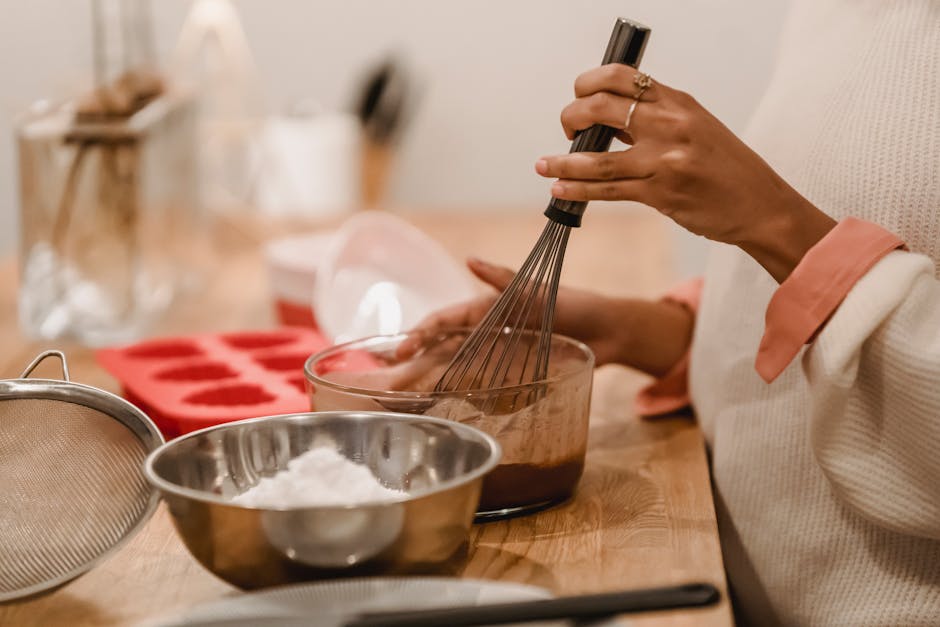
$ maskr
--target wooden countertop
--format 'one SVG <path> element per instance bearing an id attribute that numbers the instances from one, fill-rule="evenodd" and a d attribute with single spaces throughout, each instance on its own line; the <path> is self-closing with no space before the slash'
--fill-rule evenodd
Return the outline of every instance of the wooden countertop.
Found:
<path id="1" fill-rule="evenodd" d="M 652 421 L 637 420 L 630 403 L 645 378 L 619 367 L 608 366 L 596 371 L 587 466 L 576 497 L 565 505 L 527 517 L 475 526 L 463 576 L 531 583 L 565 595 L 705 580 L 726 591 L 703 438 L 692 419 L 679 416 Z M 34 600 L 0 605 L 0 624 L 22 626 L 131 624 L 177 614 L 195 604 L 239 593 L 197 565 L 176 535 L 163 505 L 142 531 L 109 560 L 63 588 Z M 662 219 L 647 211 L 591 209 L 582 228 L 571 236 L 562 282 L 621 295 L 655 296 L 673 281 L 672 240 Z M 297 225 L 241 222 L 222 225 L 214 241 L 216 260 L 203 289 L 177 303 L 155 334 L 262 328 L 274 325 L 259 244 L 266 236 L 297 230 Z M 533 244 L 545 221 L 539 213 L 465 213 L 406 214 L 408 219 L 439 240 L 458 257 L 471 254 L 517 267 Z M 38 351 L 52 346 L 66 350 L 73 380 L 118 392 L 117 383 L 96 364 L 91 350 L 62 342 L 33 342 L 23 337 L 16 324 L 16 267 L 11 259 L 0 267 L 0 378 L 15 378 Z M 715 608 L 636 616 L 630 625 L 732 625 L 730 606 L 726 598 Z"/>

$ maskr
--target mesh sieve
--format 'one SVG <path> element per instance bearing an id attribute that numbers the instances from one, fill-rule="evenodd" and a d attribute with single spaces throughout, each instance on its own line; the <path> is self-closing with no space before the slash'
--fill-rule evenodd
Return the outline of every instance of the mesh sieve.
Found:
<path id="1" fill-rule="evenodd" d="M 143 477 L 142 464 L 148 453 L 162 443 L 162 437 L 149 419 L 133 405 L 105 391 L 69 381 L 64 355 L 56 350 L 40 354 L 19 379 L 0 381 L 0 602 L 31 595 L 65 584 L 108 556 L 149 519 L 159 499 Z M 45 358 L 54 355 L 62 360 L 64 380 L 28 379 L 29 373 Z"/>

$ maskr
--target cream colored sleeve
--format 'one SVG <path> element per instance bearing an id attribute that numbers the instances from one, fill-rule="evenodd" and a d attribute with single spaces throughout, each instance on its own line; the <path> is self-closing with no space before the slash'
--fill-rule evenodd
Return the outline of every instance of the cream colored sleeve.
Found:
<path id="1" fill-rule="evenodd" d="M 803 366 L 810 385 L 812 402 L 811 437 L 814 454 L 838 497 L 850 507 L 874 523 L 897 532 L 940 540 L 940 283 L 935 279 L 933 262 L 925 256 L 897 251 L 881 259 L 852 289 L 804 355 Z"/>

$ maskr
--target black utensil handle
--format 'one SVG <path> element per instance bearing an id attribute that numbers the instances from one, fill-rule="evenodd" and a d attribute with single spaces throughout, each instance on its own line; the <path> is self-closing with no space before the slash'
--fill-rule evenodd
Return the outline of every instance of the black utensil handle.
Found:
<path id="1" fill-rule="evenodd" d="M 651 31 L 648 27 L 625 18 L 617 18 L 601 65 L 621 63 L 635 68 L 639 66 Z M 579 152 L 603 152 L 608 150 L 618 129 L 601 125 L 595 125 L 578 133 L 571 146 L 570 153 Z M 574 201 L 552 198 L 545 212 L 546 216 L 555 221 L 573 227 L 580 226 L 582 217 L 587 205 L 587 201 Z"/>
<path id="2" fill-rule="evenodd" d="M 478 625 L 491 625 L 548 620 L 600 618 L 620 614 L 706 606 L 716 603 L 720 597 L 719 591 L 710 584 L 696 583 L 678 586 L 600 594 L 565 597 L 534 601 L 422 610 L 372 613 L 363 614 L 345 623 L 345 627 L 437 627 L 444 625 L 451 627 L 466 627 Z"/>

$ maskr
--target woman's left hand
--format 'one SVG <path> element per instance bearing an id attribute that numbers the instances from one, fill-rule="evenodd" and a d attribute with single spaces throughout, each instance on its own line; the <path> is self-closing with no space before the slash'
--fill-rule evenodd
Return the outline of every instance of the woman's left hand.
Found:
<path id="1" fill-rule="evenodd" d="M 575 153 L 541 158 L 535 168 L 543 176 L 557 178 L 551 189 L 553 197 L 572 200 L 634 200 L 651 206 L 695 234 L 743 248 L 780 281 L 786 278 L 805 253 L 836 224 L 789 185 L 773 169 L 691 96 L 654 81 L 637 102 L 628 127 L 624 128 L 629 109 L 639 89 L 633 81 L 638 71 L 626 65 L 612 64 L 593 69 L 579 76 L 575 84 L 576 99 L 563 110 L 560 120 L 569 139 L 577 132 L 598 123 L 619 129 L 618 138 L 632 146 L 625 150 L 602 153 Z"/>

